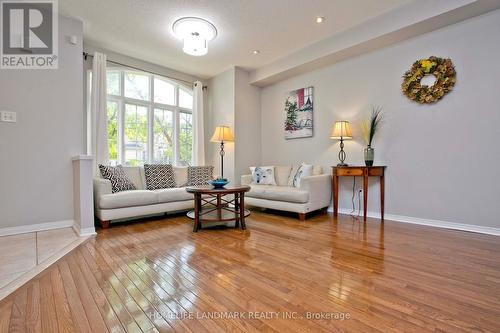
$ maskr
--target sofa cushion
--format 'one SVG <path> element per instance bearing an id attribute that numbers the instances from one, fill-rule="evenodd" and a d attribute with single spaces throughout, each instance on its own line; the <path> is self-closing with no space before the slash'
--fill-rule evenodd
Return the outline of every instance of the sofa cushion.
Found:
<path id="1" fill-rule="evenodd" d="M 291 186 L 300 187 L 300 182 L 302 177 L 309 176 L 311 176 L 313 171 L 313 167 L 312 165 L 302 164 L 303 165 L 295 166 L 293 167 L 288 181 L 288 186 Z"/>
<path id="2" fill-rule="evenodd" d="M 128 207 L 135 206 L 141 206 L 154 204 L 158 204 L 158 193 L 152 191 L 142 190 L 135 190 L 131 191 L 125 191 L 117 193 L 111 194 L 107 194 L 100 197 L 99 204 L 100 209 L 111 209 Z"/>
<path id="3" fill-rule="evenodd" d="M 251 190 L 246 194 L 246 196 L 254 198 L 264 199 L 276 201 L 280 201 L 296 203 L 307 203 L 309 200 L 309 192 L 301 190 L 295 187 L 289 186 L 257 185 L 259 186 L 251 186 Z"/>
<path id="4" fill-rule="evenodd" d="M 315 165 L 313 166 L 312 175 L 319 175 L 323 174 L 323 169 L 321 165 Z"/>
<path id="5" fill-rule="evenodd" d="M 287 186 L 288 182 L 288 181 L 292 167 L 293 166 L 290 165 L 286 166 L 275 166 L 275 176 L 276 184 L 279 186 Z"/>
<path id="6" fill-rule="evenodd" d="M 112 191 L 113 193 L 130 190 L 135 190 L 136 188 L 135 186 L 128 177 L 121 165 L 116 166 L 116 167 L 99 164 L 99 169 L 101 174 L 103 178 L 109 180 L 111 183 Z"/>
<path id="7" fill-rule="evenodd" d="M 122 168 L 126 174 L 131 181 L 138 190 L 145 190 L 146 188 L 145 183 L 144 170 L 142 167 L 134 166 L 136 167 L 126 166 Z"/>
<path id="8" fill-rule="evenodd" d="M 176 187 L 183 187 L 187 185 L 188 171 L 187 173 L 188 168 L 186 167 L 175 167 L 174 165 L 173 169 L 174 177 L 176 185 Z"/>
<path id="9" fill-rule="evenodd" d="M 189 166 L 188 169 L 188 186 L 198 186 L 209 185 L 208 181 L 213 179 L 213 171 L 214 167 L 212 166 Z"/>
<path id="10" fill-rule="evenodd" d="M 156 190 L 155 191 L 158 195 L 158 199 L 159 203 L 175 202 L 180 201 L 193 200 L 193 195 L 192 193 L 188 193 L 185 188 L 170 188 L 166 189 L 162 189 Z"/>
<path id="11" fill-rule="evenodd" d="M 149 190 L 155 190 L 159 189 L 172 188 L 176 187 L 172 165 L 170 164 L 144 164 L 145 177 L 146 181 L 146 188 Z"/>
<path id="12" fill-rule="evenodd" d="M 259 166 L 255 167 L 250 167 L 250 169 L 252 173 L 252 185 L 277 185 L 276 183 L 274 171 L 275 167 L 273 166 Z"/>

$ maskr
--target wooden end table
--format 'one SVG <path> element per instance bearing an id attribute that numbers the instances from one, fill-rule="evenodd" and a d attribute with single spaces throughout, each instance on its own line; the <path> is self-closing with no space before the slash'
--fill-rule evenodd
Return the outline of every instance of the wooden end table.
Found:
<path id="1" fill-rule="evenodd" d="M 195 208 L 186 215 L 194 220 L 193 232 L 197 232 L 202 226 L 202 222 L 222 222 L 235 221 L 235 227 L 238 228 L 241 222 L 242 231 L 246 229 L 245 218 L 250 215 L 250 211 L 244 208 L 244 194 L 250 190 L 250 186 L 227 186 L 223 188 L 217 189 L 212 186 L 191 186 L 186 188 L 186 191 L 194 195 Z M 226 199 L 225 196 L 234 194 L 234 199 Z"/>
<path id="2" fill-rule="evenodd" d="M 368 183 L 368 178 L 373 176 L 375 177 L 379 177 L 380 181 L 380 191 L 381 213 L 381 220 L 384 221 L 384 207 L 385 185 L 385 177 L 384 175 L 386 166 L 374 166 L 370 167 L 364 166 L 332 166 L 332 176 L 333 180 L 332 184 L 334 215 L 337 218 L 338 210 L 338 201 L 339 181 L 339 177 L 346 176 L 359 176 L 363 177 L 363 191 L 364 213 L 364 222 L 367 218 Z"/>

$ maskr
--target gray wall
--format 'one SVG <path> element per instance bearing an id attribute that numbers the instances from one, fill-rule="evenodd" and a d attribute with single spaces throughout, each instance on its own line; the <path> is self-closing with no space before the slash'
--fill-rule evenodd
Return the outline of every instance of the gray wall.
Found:
<path id="1" fill-rule="evenodd" d="M 216 175 L 220 175 L 220 145 L 209 141 L 216 126 L 225 125 L 230 126 L 235 137 L 234 143 L 225 143 L 224 172 L 224 177 L 229 179 L 234 184 L 239 184 L 241 175 L 250 173 L 248 167 L 258 165 L 261 158 L 260 132 L 261 127 L 260 112 L 260 88 L 248 84 L 249 76 L 248 72 L 240 68 L 234 67 L 210 79 L 208 86 L 208 100 L 209 104 L 208 113 L 205 118 L 206 128 L 206 139 L 208 147 L 207 154 L 207 163 L 215 166 Z"/>
<path id="2" fill-rule="evenodd" d="M 392 46 L 281 82 L 263 89 L 261 94 L 262 120 L 262 163 L 267 165 L 307 162 L 320 164 L 327 168 L 337 163 L 338 142 L 328 139 L 331 126 L 335 120 L 350 120 L 353 126 L 354 140 L 346 142 L 347 162 L 356 165 L 363 164 L 362 152 L 364 145 L 361 135 L 360 120 L 368 116 L 371 104 L 383 106 L 385 121 L 382 129 L 374 144 L 376 159 L 375 163 L 388 165 L 386 181 L 386 212 L 391 214 L 500 228 L 500 187 L 494 173 L 500 163 L 499 147 L 500 137 L 500 100 L 498 79 L 500 75 L 500 11 L 495 11 Z M 433 55 L 452 58 L 458 74 L 458 81 L 453 91 L 435 105 L 419 105 L 403 96 L 400 89 L 402 75 L 415 60 Z M 284 103 L 288 91 L 310 85 L 314 86 L 314 138 L 285 141 L 283 133 Z M 352 179 L 343 179 L 340 208 L 350 209 Z M 373 181 L 370 186 L 368 211 L 379 212 L 378 185 Z"/>
<path id="3" fill-rule="evenodd" d="M 232 68 L 208 80 L 208 111 L 205 115 L 205 135 L 207 143 L 206 148 L 206 164 L 215 166 L 215 174 L 220 176 L 221 172 L 220 167 L 219 143 L 213 143 L 209 141 L 216 127 L 222 125 L 230 126 L 234 133 L 235 117 L 234 113 L 235 107 L 235 70 Z M 229 179 L 233 183 L 235 179 L 234 175 L 235 167 L 235 143 L 225 143 L 225 149 L 226 153 L 224 159 L 224 177 Z"/>
<path id="4" fill-rule="evenodd" d="M 236 67 L 235 72 L 235 126 L 234 130 L 235 140 L 235 179 L 238 183 L 242 174 L 250 174 L 249 166 L 255 166 L 260 164 L 261 158 L 261 145 L 259 139 L 261 135 L 260 98 L 260 92 L 261 88 L 249 85 L 249 73 L 242 69 Z"/>
<path id="5" fill-rule="evenodd" d="M 59 70 L 0 70 L 0 110 L 17 111 L 17 123 L 0 123 L 0 228 L 67 220 L 73 220 L 73 198 L 72 157 L 82 153 L 84 149 L 82 116 L 83 112 L 82 83 L 82 22 L 59 16 Z M 71 35 L 78 36 L 78 45 L 70 45 L 67 38 Z"/>

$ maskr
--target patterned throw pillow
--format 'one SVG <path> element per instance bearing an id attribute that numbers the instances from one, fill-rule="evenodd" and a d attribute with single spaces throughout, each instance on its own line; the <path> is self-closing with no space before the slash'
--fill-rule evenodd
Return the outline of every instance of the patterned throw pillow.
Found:
<path id="1" fill-rule="evenodd" d="M 302 177 L 308 176 L 312 176 L 313 167 L 312 165 L 302 164 L 303 165 L 295 166 L 293 167 L 290 176 L 288 183 L 289 186 L 300 187 L 300 182 Z"/>
<path id="2" fill-rule="evenodd" d="M 188 169 L 188 186 L 198 186 L 209 185 L 208 181 L 212 180 L 213 178 L 213 171 L 214 167 L 212 166 L 189 166 Z"/>
<path id="3" fill-rule="evenodd" d="M 110 180 L 112 188 L 112 193 L 129 190 L 136 190 L 136 188 L 132 182 L 127 176 L 121 164 L 115 167 L 111 166 L 107 166 L 99 164 L 100 173 L 104 179 Z"/>
<path id="4" fill-rule="evenodd" d="M 176 184 L 174 176 L 173 168 L 171 164 L 144 164 L 145 177 L 146 181 L 146 186 L 147 190 L 152 190 L 168 188 L 172 188 L 176 187 Z"/>
<path id="5" fill-rule="evenodd" d="M 260 167 L 252 167 L 250 168 L 252 173 L 252 184 L 255 185 L 276 185 L 276 183 L 274 171 L 275 167 L 273 166 L 262 166 Z"/>

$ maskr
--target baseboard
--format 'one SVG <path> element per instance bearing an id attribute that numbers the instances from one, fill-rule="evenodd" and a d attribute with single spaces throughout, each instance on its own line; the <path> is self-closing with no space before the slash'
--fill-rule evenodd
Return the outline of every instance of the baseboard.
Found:
<path id="1" fill-rule="evenodd" d="M 12 227 L 0 228 L 0 236 L 4 236 L 20 234 L 33 232 L 64 228 L 69 227 L 73 227 L 74 223 L 74 220 L 66 220 L 62 221 L 58 221 L 36 224 Z"/>
<path id="2" fill-rule="evenodd" d="M 81 237 L 89 236 L 94 235 L 96 234 L 95 227 L 84 228 L 80 228 L 80 226 L 75 223 L 72 227 L 73 227 L 73 229 L 76 233 L 78 235 Z"/>
<path id="3" fill-rule="evenodd" d="M 385 220 L 389 220 L 404 223 L 423 225 L 433 227 L 444 228 L 449 229 L 493 235 L 500 236 L 500 228 L 487 227 L 483 226 L 473 225 L 436 220 L 419 218 L 399 215 L 391 214 L 385 214 Z M 380 212 L 367 212 L 367 216 L 371 218 L 376 218 L 380 219 Z M 345 209 L 339 208 L 339 213 L 349 215 L 352 211 L 349 209 Z M 329 212 L 333 212 L 333 208 L 329 208 Z"/>

